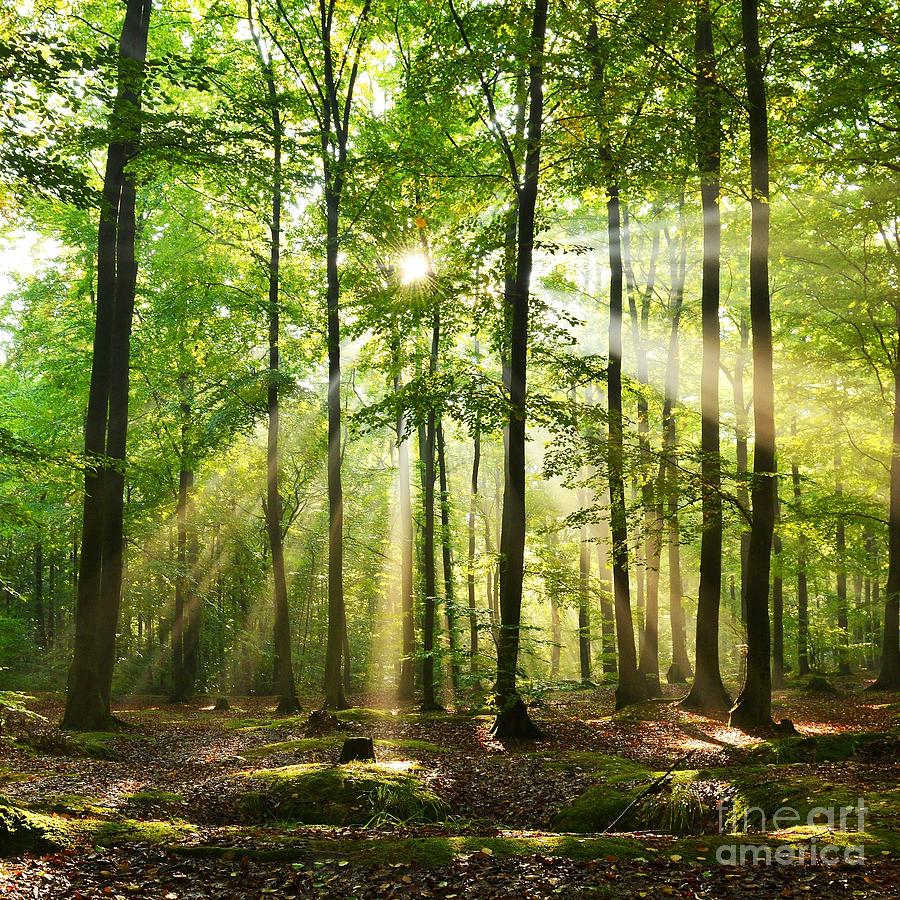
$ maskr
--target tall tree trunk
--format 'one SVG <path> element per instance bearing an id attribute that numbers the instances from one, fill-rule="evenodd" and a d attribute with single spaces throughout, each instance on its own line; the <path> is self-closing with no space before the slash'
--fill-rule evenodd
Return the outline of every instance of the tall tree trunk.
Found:
<path id="1" fill-rule="evenodd" d="M 338 255 L 339 245 L 339 204 L 340 192 L 330 185 L 329 167 L 326 162 L 327 266 L 327 332 L 329 380 L 328 391 L 328 493 L 329 512 L 328 625 L 325 666 L 325 705 L 329 708 L 342 709 L 348 706 L 343 687 L 342 672 L 342 650 L 345 612 L 343 582 L 343 495 L 341 477 L 341 382 Z"/>
<path id="2" fill-rule="evenodd" d="M 808 590 L 806 566 L 807 562 L 807 549 L 806 536 L 801 525 L 798 534 L 797 559 L 797 635 L 798 675 L 803 676 L 810 673 L 808 635 Z M 794 503 L 799 515 L 801 512 L 801 486 L 798 462 L 794 460 L 791 466 Z M 792 434 L 796 437 L 796 419 L 792 425 Z"/>
<path id="3" fill-rule="evenodd" d="M 176 568 L 174 592 L 174 615 L 170 634 L 172 657 L 172 682 L 171 701 L 176 702 L 183 702 L 189 695 L 184 657 L 187 598 L 187 520 L 188 494 L 192 487 L 193 475 L 183 461 L 179 475 L 179 486 L 176 510 Z"/>
<path id="4" fill-rule="evenodd" d="M 512 316 L 510 343 L 508 440 L 505 456 L 504 500 L 500 548 L 500 629 L 497 658 L 496 699 L 497 715 L 491 731 L 498 738 L 537 738 L 542 733 L 531 721 L 516 685 L 520 635 L 525 543 L 525 461 L 526 391 L 529 301 L 535 230 L 535 218 L 540 166 L 541 134 L 543 118 L 543 59 L 548 0 L 535 0 L 529 50 L 528 77 L 529 101 L 524 174 L 518 187 L 517 208 L 517 252 L 514 290 L 505 297 Z"/>
<path id="5" fill-rule="evenodd" d="M 742 311 L 739 324 L 740 343 L 735 363 L 735 370 L 732 383 L 735 414 L 735 435 L 736 457 L 737 496 L 739 502 L 745 509 L 749 509 L 750 501 L 747 485 L 748 467 L 748 412 L 744 397 L 744 373 L 748 357 L 749 339 L 749 323 Z M 746 527 L 742 527 L 740 537 L 740 585 L 741 621 L 746 626 L 746 587 L 750 532 Z"/>
<path id="6" fill-rule="evenodd" d="M 274 598 L 274 661 L 275 689 L 278 695 L 277 712 L 283 715 L 299 710 L 291 656 L 290 620 L 284 556 L 283 512 L 280 491 L 280 455 L 279 442 L 280 420 L 280 352 L 279 348 L 280 312 L 280 256 L 283 177 L 282 172 L 282 153 L 283 127 L 273 65 L 255 31 L 254 36 L 265 79 L 270 110 L 273 142 L 273 156 L 270 231 L 270 256 L 268 270 L 268 337 L 269 363 L 267 397 L 268 426 L 267 433 L 267 483 L 265 508 L 267 537 L 271 556 Z"/>
<path id="7" fill-rule="evenodd" d="M 619 191 L 617 186 L 613 185 L 608 188 L 608 228 L 609 260 L 611 272 L 610 291 L 608 390 L 608 457 L 611 521 L 613 586 L 617 643 L 618 683 L 615 695 L 617 709 L 645 700 L 646 692 L 643 680 L 638 672 L 629 592 L 628 541 L 623 463 L 622 359 L 623 287 Z"/>
<path id="8" fill-rule="evenodd" d="M 665 502 L 668 525 L 667 545 L 669 572 L 669 600 L 672 643 L 672 662 L 666 674 L 668 683 L 685 683 L 692 674 L 687 652 L 680 553 L 680 535 L 678 515 L 678 502 L 679 496 L 677 454 L 677 425 L 675 411 L 679 394 L 680 362 L 679 347 L 680 321 L 683 307 L 687 243 L 684 209 L 684 197 L 683 192 L 679 202 L 679 236 L 677 241 L 669 239 L 670 297 L 669 310 L 671 323 L 664 389 L 664 403 L 662 419 L 663 435 L 663 447 L 657 503 L 658 542 L 662 542 L 663 506 Z"/>
<path id="9" fill-rule="evenodd" d="M 720 298 L 720 227 L 719 192 L 721 140 L 721 99 L 716 79 L 712 21 L 708 0 L 701 0 L 697 10 L 695 48 L 696 86 L 695 90 L 697 163 L 700 174 L 703 217 L 702 320 L 703 349 L 701 384 L 701 463 L 703 527 L 700 554 L 700 578 L 696 627 L 695 676 L 691 690 L 681 705 L 689 709 L 727 710 L 732 702 L 722 682 L 719 661 L 719 611 L 721 598 L 722 548 L 722 511 L 721 500 L 719 388 L 720 346 L 719 302 Z"/>
<path id="10" fill-rule="evenodd" d="M 413 699 L 415 690 L 415 659 L 414 586 L 413 568 L 414 538 L 410 485 L 409 443 L 406 437 L 406 414 L 401 410 L 398 414 L 396 428 L 398 447 L 398 491 L 401 549 L 401 627 L 402 649 L 398 688 L 398 701 L 409 702 Z M 394 394 L 400 391 L 400 373 L 398 368 L 394 375 Z"/>
<path id="11" fill-rule="evenodd" d="M 768 271 L 770 217 L 767 108 L 762 55 L 759 42 L 758 0 L 742 0 L 742 32 L 749 111 L 751 183 L 750 307 L 753 359 L 754 451 L 751 534 L 749 547 L 746 598 L 747 620 L 747 673 L 743 688 L 730 715 L 730 724 L 743 730 L 771 726 L 770 626 L 768 604 L 770 566 L 775 513 L 775 434 L 772 336 Z"/>
<path id="12" fill-rule="evenodd" d="M 782 557 L 782 539 L 776 527 L 773 539 L 773 550 L 775 561 L 775 570 L 773 574 L 772 593 L 772 612 L 773 632 L 772 655 L 772 670 L 773 688 L 783 688 L 785 667 L 784 652 L 783 578 L 781 573 Z M 775 499 L 776 503 L 775 516 L 777 525 L 780 518 L 780 504 L 778 498 L 778 486 L 776 481 L 775 489 L 776 493 Z"/>
<path id="13" fill-rule="evenodd" d="M 645 682 L 648 696 L 661 696 L 659 676 L 658 602 L 661 541 L 661 520 L 654 498 L 653 484 L 649 474 L 652 465 L 649 434 L 649 405 L 646 393 L 641 391 L 637 400 L 637 426 L 643 473 L 640 484 L 641 502 L 644 514 L 644 536 L 643 555 L 645 567 L 645 595 L 641 604 L 641 572 L 637 571 L 638 583 L 638 606 L 645 608 L 639 639 L 639 671 Z M 648 356 L 647 346 L 649 322 L 649 306 L 655 288 L 657 263 L 660 246 L 660 227 L 655 225 L 653 232 L 646 285 L 639 299 L 631 257 L 631 233 L 628 206 L 622 208 L 622 249 L 630 318 L 638 381 L 645 386 L 649 385 Z"/>
<path id="14" fill-rule="evenodd" d="M 613 588 L 609 564 L 610 536 L 608 523 L 602 519 L 598 527 L 598 538 L 597 551 L 600 586 L 601 639 L 602 653 L 602 668 L 605 675 L 617 675 L 617 669 L 614 602 L 613 604 Z"/>
<path id="15" fill-rule="evenodd" d="M 591 681 L 591 640 L 590 617 L 591 579 L 591 557 L 587 526 L 582 524 L 579 534 L 579 591 L 578 624 L 579 646 L 580 678 L 583 685 L 589 685 Z"/>
<path id="16" fill-rule="evenodd" d="M 451 684 L 454 694 L 458 694 L 460 686 L 460 675 L 458 637 L 456 627 L 456 610 L 453 571 L 449 495 L 444 434 L 442 424 L 439 418 L 436 431 L 441 515 L 441 540 L 446 622 L 448 633 L 448 648 L 450 659 Z"/>
<path id="17" fill-rule="evenodd" d="M 135 177 L 126 171 L 126 165 L 137 151 L 142 82 L 152 0 L 128 0 L 119 44 L 117 94 L 110 119 L 111 127 L 119 136 L 108 147 L 98 233 L 96 316 L 88 407 L 85 422 L 85 454 L 90 461 L 85 473 L 85 492 L 73 659 L 69 673 L 64 727 L 83 730 L 102 730 L 110 723 L 110 696 L 122 568 L 122 518 L 128 402 L 128 362 L 137 265 L 134 252 L 135 232 Z"/>
<path id="18" fill-rule="evenodd" d="M 470 673 L 474 680 L 476 689 L 480 686 L 478 682 L 479 668 L 479 634 L 477 614 L 475 570 L 476 544 L 476 519 L 478 495 L 478 485 L 481 449 L 480 424 L 476 422 L 473 444 L 473 457 L 469 508 L 467 520 L 468 544 L 467 569 L 467 585 L 470 639 L 469 643 Z"/>
<path id="19" fill-rule="evenodd" d="M 423 471 L 423 533 L 422 556 L 424 601 L 423 606 L 424 613 L 422 630 L 423 640 L 422 685 L 422 709 L 427 711 L 441 709 L 436 697 L 435 674 L 436 580 L 434 549 L 434 496 L 435 474 L 435 415 L 433 409 L 428 412 L 424 429 L 419 430 L 420 444 L 419 448 Z M 432 345 L 432 355 L 436 355 L 437 328 L 435 328 Z"/>
<path id="20" fill-rule="evenodd" d="M 846 528 L 843 513 L 839 508 L 836 529 L 836 552 L 838 569 L 836 580 L 838 637 L 839 641 L 838 654 L 838 674 L 842 676 L 851 675 L 849 656 L 849 633 L 846 560 Z M 841 460 L 839 452 L 835 457 L 836 480 L 836 496 L 841 500 L 843 493 L 841 478 Z"/>
<path id="21" fill-rule="evenodd" d="M 874 690 L 895 690 L 900 688 L 900 307 L 898 307 L 896 324 L 897 344 L 894 359 L 894 402 L 892 448 L 890 475 L 889 542 L 888 575 L 885 597 L 880 675 L 870 687 Z"/>

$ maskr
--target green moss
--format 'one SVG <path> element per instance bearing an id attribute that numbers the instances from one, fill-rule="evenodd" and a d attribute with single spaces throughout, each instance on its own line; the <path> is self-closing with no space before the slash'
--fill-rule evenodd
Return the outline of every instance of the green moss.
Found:
<path id="1" fill-rule="evenodd" d="M 549 756 L 538 754 L 548 768 L 563 770 L 582 769 L 606 783 L 619 784 L 647 778 L 649 771 L 645 766 L 623 757 L 580 751 L 569 751 Z"/>
<path id="2" fill-rule="evenodd" d="M 896 756 L 900 753 L 900 737 L 891 732 L 861 733 L 844 733 L 813 736 L 795 736 L 764 741 L 754 745 L 749 755 L 754 762 L 782 764 L 801 762 L 824 762 L 845 760 L 867 751 L 879 751 L 887 755 Z"/>
<path id="3" fill-rule="evenodd" d="M 114 759 L 118 757 L 117 744 L 122 741 L 134 740 L 138 737 L 133 734 L 118 732 L 72 732 L 68 736 L 78 754 L 87 757 L 97 759 Z"/>
<path id="4" fill-rule="evenodd" d="M 445 753 L 449 752 L 449 748 L 443 747 L 423 740 L 411 739 L 376 739 L 375 744 L 376 748 L 380 746 L 395 750 L 403 750 L 415 752 L 434 753 Z"/>
<path id="5" fill-rule="evenodd" d="M 302 738 L 271 743 L 245 750 L 242 754 L 247 759 L 259 758 L 284 753 L 322 752 L 334 749 L 340 746 L 345 738 L 343 734 L 335 734 L 318 737 Z"/>
<path id="6" fill-rule="evenodd" d="M 46 796 L 28 805 L 33 809 L 66 815 L 83 816 L 101 816 L 110 814 L 114 809 L 102 798 L 73 794 L 54 794 Z"/>
<path id="7" fill-rule="evenodd" d="M 185 840 L 194 830 L 193 826 L 186 822 L 175 819 L 171 820 L 149 821 L 124 818 L 106 821 L 83 820 L 70 829 L 72 835 L 81 837 L 98 846 L 114 846 L 122 844 L 144 843 L 151 844 L 167 844 Z"/>
<path id="8" fill-rule="evenodd" d="M 43 851 L 59 845 L 51 817 L 15 806 L 0 798 L 0 853 L 8 853 L 26 850 Z"/>
<path id="9" fill-rule="evenodd" d="M 238 776 L 247 789 L 241 796 L 240 804 L 245 813 L 269 820 L 316 824 L 363 824 L 375 821 L 438 821 L 447 811 L 439 797 L 424 785 L 415 773 L 413 763 L 398 763 L 350 764 L 336 767 L 310 763 L 244 773 Z"/>
<path id="10" fill-rule="evenodd" d="M 343 710 L 339 710 L 335 714 L 339 720 L 344 721 L 367 723 L 375 723 L 396 718 L 398 717 L 392 710 L 360 707 L 353 707 Z"/>
<path id="11" fill-rule="evenodd" d="M 477 853 L 500 857 L 543 855 L 580 860 L 589 860 L 612 856 L 623 859 L 646 856 L 648 851 L 639 841 L 627 838 L 605 837 L 580 838 L 567 835 L 528 835 L 520 836 L 449 836 L 371 840 L 345 840 L 311 839 L 292 845 L 251 849 L 212 845 L 197 845 L 172 848 L 183 855 L 210 857 L 246 855 L 253 859 L 286 861 L 330 858 L 374 866 L 402 864 L 414 864 L 424 867 L 438 867 L 450 864 L 455 858 Z"/>

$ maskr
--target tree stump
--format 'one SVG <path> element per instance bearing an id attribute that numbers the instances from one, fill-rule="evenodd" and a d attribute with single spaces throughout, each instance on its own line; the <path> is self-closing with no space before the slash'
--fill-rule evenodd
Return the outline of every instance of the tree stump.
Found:
<path id="1" fill-rule="evenodd" d="M 833 696 L 839 695 L 839 692 L 826 678 L 818 676 L 812 676 L 806 686 L 806 690 L 810 692 L 821 693 Z"/>
<path id="2" fill-rule="evenodd" d="M 375 761 L 374 743 L 372 738 L 358 737 L 345 739 L 339 759 L 339 765 L 353 761 Z"/>
<path id="3" fill-rule="evenodd" d="M 230 710 L 230 704 L 228 698 L 224 696 L 221 696 L 216 699 L 214 706 L 214 711 L 226 711 Z"/>

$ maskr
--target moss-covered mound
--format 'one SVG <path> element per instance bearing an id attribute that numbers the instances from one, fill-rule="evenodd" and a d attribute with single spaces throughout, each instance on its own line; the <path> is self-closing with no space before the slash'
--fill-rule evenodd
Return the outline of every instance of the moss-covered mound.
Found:
<path id="1" fill-rule="evenodd" d="M 751 748 L 750 757 L 755 762 L 781 764 L 804 762 L 812 763 L 841 761 L 855 757 L 871 759 L 900 759 L 900 736 L 895 732 L 871 732 L 867 733 L 842 733 L 812 736 L 795 736 L 764 741 Z"/>
<path id="2" fill-rule="evenodd" d="M 365 824 L 374 821 L 419 822 L 439 821 L 447 812 L 442 800 L 421 781 L 412 762 L 354 763 L 338 766 L 310 763 L 248 772 L 238 776 L 241 792 L 237 803 L 245 815 L 262 820 L 334 825 Z"/>
<path id="3" fill-rule="evenodd" d="M 58 845 L 49 826 L 48 817 L 17 807 L 0 798 L 0 855 L 25 850 L 46 850 Z"/>

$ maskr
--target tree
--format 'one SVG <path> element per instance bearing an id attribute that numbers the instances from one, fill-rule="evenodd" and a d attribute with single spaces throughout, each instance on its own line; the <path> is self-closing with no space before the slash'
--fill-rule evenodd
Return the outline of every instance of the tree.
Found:
<path id="1" fill-rule="evenodd" d="M 721 147 L 721 119 L 720 96 L 716 76 L 711 12 L 707 2 L 697 5 L 695 48 L 696 84 L 695 92 L 697 165 L 700 173 L 703 216 L 702 330 L 703 338 L 703 369 L 701 379 L 701 468 L 703 519 L 700 555 L 700 580 L 696 626 L 696 659 L 693 686 L 681 705 L 690 709 L 728 709 L 732 703 L 722 682 L 719 665 L 719 615 L 722 562 L 722 517 L 719 424 L 720 325 L 719 321 L 720 241 L 719 182 Z"/>
<path id="2" fill-rule="evenodd" d="M 129 356 L 137 270 L 135 251 L 135 173 L 127 168 L 138 151 L 143 77 L 151 8 L 151 0 L 128 0 L 119 43 L 116 99 L 111 114 L 111 131 L 115 136 L 108 147 L 98 230 L 96 319 L 92 361 L 90 394 L 85 422 L 85 454 L 91 461 L 85 473 L 85 492 L 74 648 L 63 721 L 66 727 L 83 730 L 103 730 L 111 721 L 110 698 L 122 578 L 124 467 L 128 418 Z"/>
<path id="3" fill-rule="evenodd" d="M 746 595 L 748 649 L 746 680 L 728 719 L 731 725 L 745 730 L 769 726 L 772 721 L 771 709 L 770 628 L 768 603 L 770 566 L 775 517 L 775 440 L 772 332 L 768 273 L 770 208 L 769 177 L 768 118 L 762 54 L 759 39 L 758 0 L 742 0 L 742 36 L 749 116 L 751 184 L 750 307 L 753 359 L 754 449 L 751 532 L 748 553 L 748 573 Z"/>

